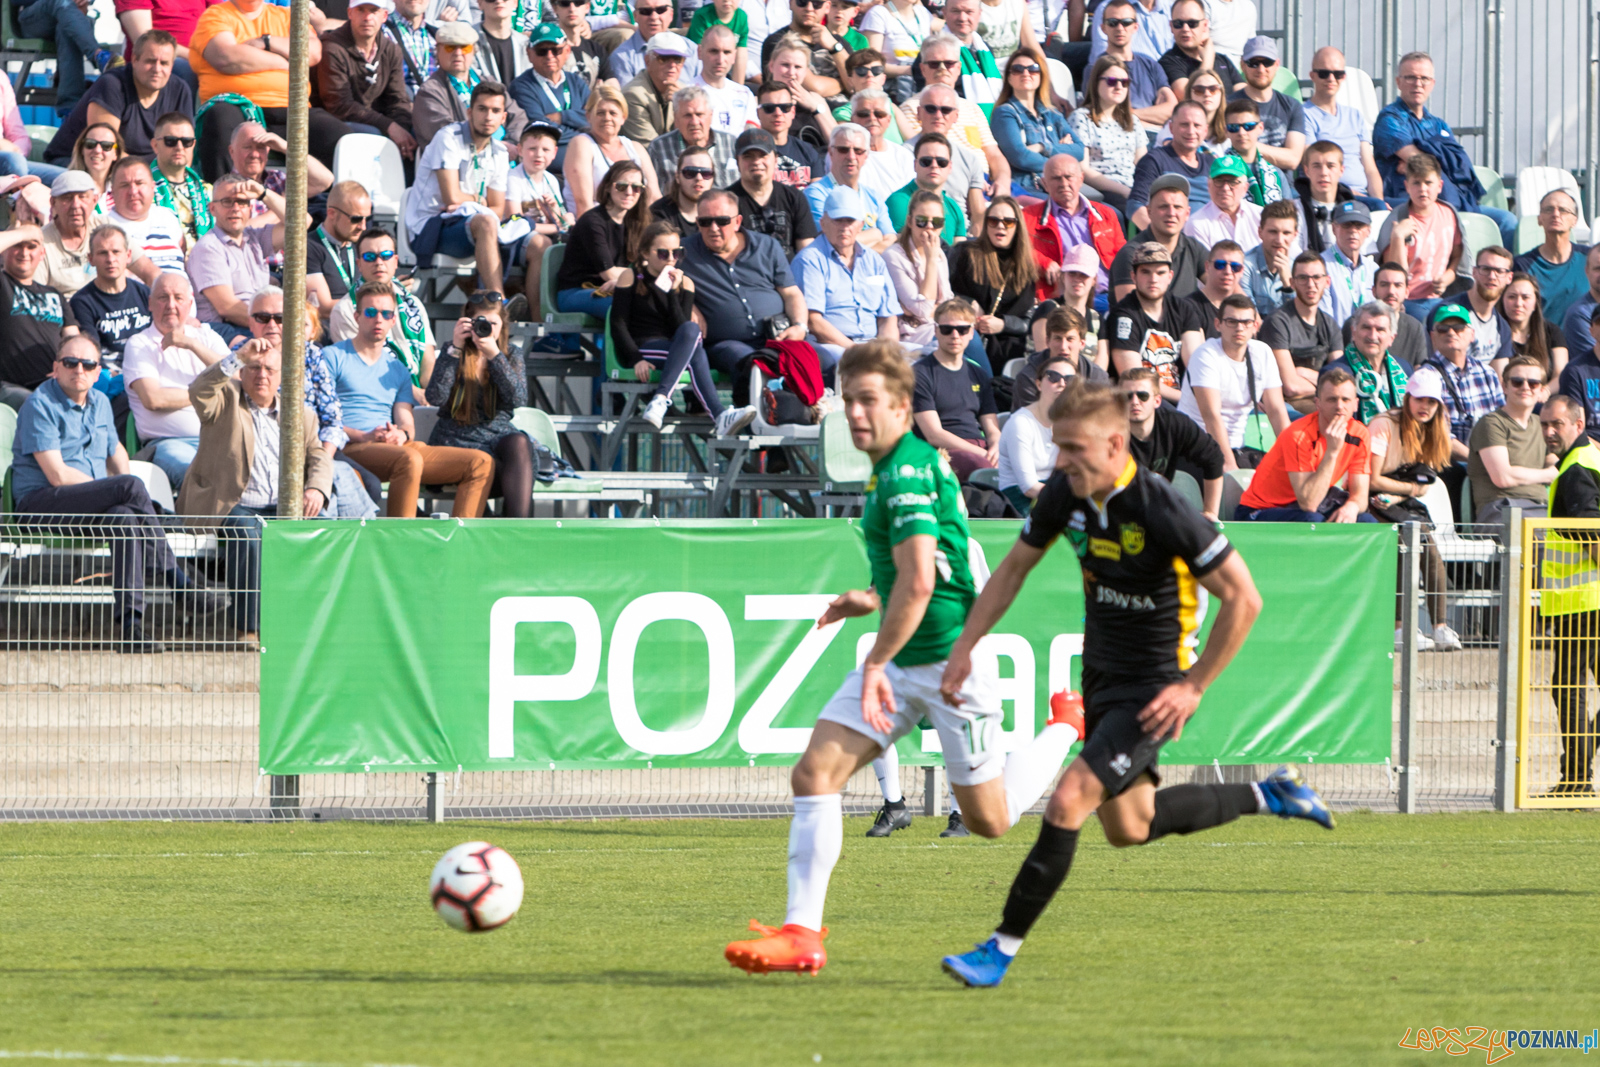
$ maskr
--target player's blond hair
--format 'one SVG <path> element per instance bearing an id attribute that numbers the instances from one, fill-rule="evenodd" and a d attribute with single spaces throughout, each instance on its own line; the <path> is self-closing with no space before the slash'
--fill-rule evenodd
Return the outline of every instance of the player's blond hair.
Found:
<path id="1" fill-rule="evenodd" d="M 882 375 L 886 390 L 908 403 L 912 400 L 915 387 L 915 373 L 902 354 L 903 350 L 899 342 L 879 339 L 855 345 L 844 352 L 838 365 L 836 375 L 841 385 L 847 380 L 870 374 Z"/>
<path id="2" fill-rule="evenodd" d="M 1093 383 L 1079 377 L 1071 382 L 1051 406 L 1048 414 L 1051 420 L 1101 421 L 1126 429 L 1128 425 L 1128 404 L 1126 396 L 1122 391 L 1107 384 Z"/>

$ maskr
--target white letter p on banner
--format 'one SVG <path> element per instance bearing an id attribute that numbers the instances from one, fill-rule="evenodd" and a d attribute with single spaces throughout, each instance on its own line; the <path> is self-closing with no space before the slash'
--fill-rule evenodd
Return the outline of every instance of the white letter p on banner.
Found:
<path id="1" fill-rule="evenodd" d="M 499 598 L 490 610 L 488 756 L 492 759 L 514 759 L 514 706 L 517 701 L 568 701 L 581 699 L 591 693 L 597 680 L 602 646 L 601 628 L 596 611 L 586 599 L 570 596 L 516 596 Z M 563 674 L 541 675 L 518 675 L 515 668 L 516 628 L 521 623 L 560 623 L 572 627 L 576 645 L 572 667 Z"/>

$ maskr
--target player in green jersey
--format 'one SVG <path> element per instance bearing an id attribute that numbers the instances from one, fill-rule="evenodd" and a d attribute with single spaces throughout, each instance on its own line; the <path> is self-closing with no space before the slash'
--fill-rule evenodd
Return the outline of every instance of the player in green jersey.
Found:
<path id="1" fill-rule="evenodd" d="M 970 831 L 989 838 L 1004 834 L 1048 788 L 1082 730 L 1082 714 L 1072 702 L 1052 701 L 1052 719 L 1027 747 L 1006 755 L 1001 749 L 1002 710 L 993 670 L 973 670 L 953 702 L 938 691 L 946 660 L 977 594 L 968 558 L 968 530 L 958 482 L 940 453 L 911 432 L 914 376 L 897 343 L 876 341 L 848 349 L 837 369 L 854 445 L 873 459 L 863 523 L 873 587 L 839 595 L 818 621 L 819 628 L 882 610 L 882 619 L 873 647 L 821 712 L 806 751 L 791 773 L 796 805 L 788 849 L 789 910 L 781 930 L 751 923 L 760 938 L 729 944 L 724 955 L 733 965 L 753 973 L 820 970 L 826 961 L 821 920 L 828 881 L 843 840 L 841 792 L 849 777 L 926 718 L 938 732 L 949 777 Z"/>

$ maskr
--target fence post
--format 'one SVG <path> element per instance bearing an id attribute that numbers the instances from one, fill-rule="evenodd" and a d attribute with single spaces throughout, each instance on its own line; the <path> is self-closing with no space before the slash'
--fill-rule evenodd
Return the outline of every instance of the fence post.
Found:
<path id="1" fill-rule="evenodd" d="M 1380 80 L 1379 91 L 1380 98 L 1392 98 L 1396 93 L 1396 68 L 1400 53 L 1399 30 L 1399 0 L 1382 0 L 1380 30 L 1381 52 L 1379 71 Z"/>
<path id="2" fill-rule="evenodd" d="M 430 823 L 444 823 L 445 807 L 444 792 L 441 781 L 441 775 L 437 772 L 430 772 L 426 774 L 427 810 L 426 817 Z"/>
<path id="3" fill-rule="evenodd" d="M 1485 16 L 1484 65 L 1484 115 L 1483 119 L 1486 163 L 1497 172 L 1501 170 L 1502 160 L 1503 111 L 1501 101 L 1501 77 L 1504 0 L 1487 0 Z"/>
<path id="4" fill-rule="evenodd" d="M 270 779 L 270 791 L 269 806 L 276 818 L 298 818 L 300 806 L 300 775 L 272 775 Z"/>
<path id="5" fill-rule="evenodd" d="M 942 814 L 942 805 L 944 793 L 942 768 L 934 766 L 925 767 L 923 814 L 928 817 L 933 817 Z"/>
<path id="6" fill-rule="evenodd" d="M 1517 753 L 1517 709 L 1522 681 L 1520 670 L 1523 613 L 1520 598 L 1524 560 L 1522 553 L 1522 517 L 1520 508 L 1512 507 L 1504 510 L 1503 553 L 1501 569 L 1500 630 L 1496 734 L 1493 742 L 1495 749 L 1494 810 L 1508 812 L 1515 810 L 1515 776 Z"/>
<path id="7" fill-rule="evenodd" d="M 1301 70 L 1300 51 L 1302 32 L 1302 0 L 1286 0 L 1284 26 L 1284 66 L 1297 73 Z"/>
<path id="8" fill-rule="evenodd" d="M 1420 523 L 1408 522 L 1401 525 L 1401 628 L 1400 679 L 1399 781 L 1398 810 L 1402 813 L 1415 813 L 1417 792 L 1415 697 L 1417 666 L 1418 600 L 1420 564 Z"/>

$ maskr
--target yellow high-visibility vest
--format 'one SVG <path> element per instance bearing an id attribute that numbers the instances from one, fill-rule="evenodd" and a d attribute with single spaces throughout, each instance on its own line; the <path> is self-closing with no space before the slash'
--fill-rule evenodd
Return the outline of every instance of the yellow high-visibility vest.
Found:
<path id="1" fill-rule="evenodd" d="M 1551 528 L 1546 531 L 1545 551 L 1541 569 L 1540 611 L 1543 615 L 1553 616 L 1600 610 L 1600 567 L 1592 554 L 1594 541 L 1574 540 Z M 1548 504 L 1550 515 L 1554 519 L 1557 488 L 1562 474 L 1575 465 L 1587 468 L 1600 477 L 1600 451 L 1590 442 L 1571 448 L 1560 464 L 1557 479 L 1548 488 Z"/>

